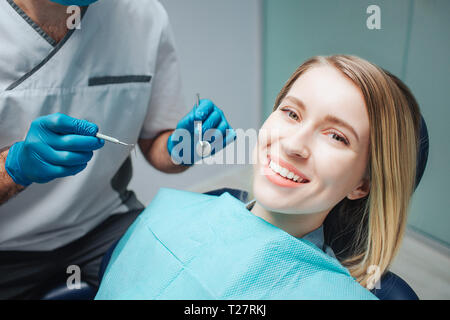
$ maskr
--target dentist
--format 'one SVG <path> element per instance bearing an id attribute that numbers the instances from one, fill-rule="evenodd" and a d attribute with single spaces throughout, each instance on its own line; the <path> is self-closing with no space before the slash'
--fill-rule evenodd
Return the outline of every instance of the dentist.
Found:
<path id="1" fill-rule="evenodd" d="M 102 141 L 94 136 L 99 131 L 129 143 L 137 143 L 150 165 L 163 172 L 176 174 L 189 168 L 193 161 L 173 161 L 170 154 L 180 141 L 174 133 L 174 128 L 193 133 L 194 121 L 204 121 L 203 130 L 216 129 L 226 137 L 223 147 L 233 139 L 233 133 L 221 110 L 208 100 L 202 100 L 195 114 L 183 105 L 178 61 L 168 17 L 161 4 L 155 0 L 110 0 L 106 1 L 80 0 L 0 0 L 0 35 L 2 46 L 0 53 L 0 299 L 39 299 L 57 277 L 65 280 L 67 268 L 73 264 L 81 269 L 81 280 L 98 287 L 97 273 L 103 254 L 125 231 L 144 208 L 133 192 L 127 189 L 132 173 L 129 149 Z M 81 5 L 78 28 L 68 28 L 68 19 L 72 17 L 68 12 L 68 5 Z M 190 151 L 195 150 L 194 140 Z"/>

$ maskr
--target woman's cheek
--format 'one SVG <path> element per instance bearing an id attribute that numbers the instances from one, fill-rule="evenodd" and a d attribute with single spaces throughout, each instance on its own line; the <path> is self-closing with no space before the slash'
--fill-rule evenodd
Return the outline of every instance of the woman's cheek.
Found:
<path id="1" fill-rule="evenodd" d="M 347 177 L 352 174 L 352 168 L 354 164 L 348 156 L 342 154 L 342 150 L 333 150 L 332 147 L 329 147 L 321 143 L 316 150 L 314 157 L 316 160 L 316 168 L 317 172 L 321 175 L 324 181 L 330 183 L 341 183 L 345 181 Z"/>

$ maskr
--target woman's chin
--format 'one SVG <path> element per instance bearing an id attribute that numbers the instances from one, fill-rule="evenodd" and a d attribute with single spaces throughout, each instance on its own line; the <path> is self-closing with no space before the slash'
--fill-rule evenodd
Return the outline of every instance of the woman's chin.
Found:
<path id="1" fill-rule="evenodd" d="M 255 171 L 255 175 L 253 181 L 253 195 L 257 202 L 265 209 L 270 211 L 288 214 L 292 214 L 305 211 L 308 208 L 304 208 L 301 204 L 305 204 L 306 198 L 302 202 L 303 193 L 298 193 L 299 189 L 295 188 L 284 187 L 272 182 L 263 175 L 256 175 L 260 172 Z"/>
<path id="2" fill-rule="evenodd" d="M 253 190 L 254 197 L 259 204 L 263 206 L 267 210 L 277 212 L 281 212 L 286 210 L 289 206 L 286 200 L 288 199 L 283 199 L 283 195 L 280 191 L 263 181 L 258 181 L 258 179 L 254 179 Z"/>

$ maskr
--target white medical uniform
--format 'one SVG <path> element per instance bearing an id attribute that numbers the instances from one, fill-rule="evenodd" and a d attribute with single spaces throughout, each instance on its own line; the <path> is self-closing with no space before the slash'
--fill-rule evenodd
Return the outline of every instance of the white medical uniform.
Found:
<path id="1" fill-rule="evenodd" d="M 32 121 L 40 116 L 60 112 L 79 119 L 85 119 L 97 124 L 101 132 L 129 143 L 136 143 L 139 138 L 147 139 L 153 138 L 162 131 L 175 128 L 177 123 L 188 111 L 181 98 L 179 68 L 167 15 L 161 4 L 154 0 L 102 0 L 92 5 L 84 12 L 79 29 L 70 31 L 58 45 L 35 24 L 10 0 L 1 0 L 0 8 L 0 149 L 24 139 Z M 85 170 L 74 176 L 56 179 L 46 184 L 33 184 L 0 207 L 0 250 L 52 250 L 80 238 L 112 214 L 125 212 L 141 205 L 125 190 L 130 177 L 129 167 L 123 165 L 129 157 L 130 149 L 107 142 L 103 148 L 94 152 L 94 156 Z M 149 176 L 149 183 L 155 183 Z"/>

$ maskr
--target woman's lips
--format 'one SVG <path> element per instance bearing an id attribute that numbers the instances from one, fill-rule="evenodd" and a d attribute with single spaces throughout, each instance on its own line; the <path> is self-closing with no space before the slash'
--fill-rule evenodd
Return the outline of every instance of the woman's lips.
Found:
<path id="1" fill-rule="evenodd" d="M 295 174 L 295 175 L 300 177 L 298 181 L 301 181 L 305 179 L 307 180 L 307 182 L 311 181 L 310 179 L 294 166 L 280 158 L 275 155 L 271 154 L 269 155 L 267 155 L 267 160 L 270 165 L 270 161 L 272 161 L 284 168 L 288 169 L 290 171 Z"/>
<path id="2" fill-rule="evenodd" d="M 273 161 L 277 164 L 286 169 L 292 172 L 299 177 L 298 181 L 307 180 L 308 183 L 310 180 L 307 176 L 300 171 L 294 166 L 285 161 L 279 157 L 272 155 L 268 155 L 268 162 Z"/>
<path id="3" fill-rule="evenodd" d="M 299 178 L 297 182 L 290 179 L 282 176 L 278 173 L 272 170 L 269 166 L 271 160 L 274 161 L 274 160 L 269 158 L 267 164 L 264 164 L 263 173 L 266 178 L 271 182 L 276 185 L 281 187 L 292 188 L 296 188 L 306 184 L 310 181 L 304 182 L 299 182 L 304 179 L 304 175 L 296 169 L 292 170 L 293 169 L 291 165 L 287 166 L 285 161 L 278 164 L 299 176 Z"/>
<path id="4" fill-rule="evenodd" d="M 282 176 L 275 172 L 267 165 L 264 168 L 263 173 L 266 178 L 271 182 L 276 185 L 282 187 L 292 188 L 296 188 L 308 184 L 306 183 L 302 183 L 296 182 L 290 179 L 282 177 Z"/>

